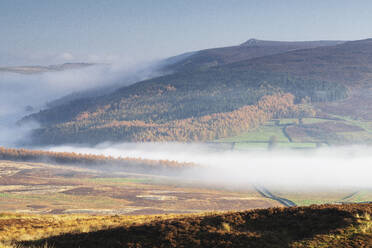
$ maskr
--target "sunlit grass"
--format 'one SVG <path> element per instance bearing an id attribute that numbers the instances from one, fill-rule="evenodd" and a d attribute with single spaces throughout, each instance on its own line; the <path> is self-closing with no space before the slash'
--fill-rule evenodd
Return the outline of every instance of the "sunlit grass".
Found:
<path id="1" fill-rule="evenodd" d="M 17 247 L 12 245 L 16 241 L 35 240 L 52 236 L 60 235 L 66 233 L 82 233 L 95 231 L 113 228 L 121 226 L 128 226 L 147 223 L 156 220 L 173 219 L 182 215 L 169 214 L 165 215 L 140 215 L 136 216 L 116 215 L 108 216 L 76 215 L 38 215 L 26 214 L 0 213 L 0 248 L 5 247 Z M 186 216 L 197 216 L 194 214 L 190 214 Z"/>
<path id="2" fill-rule="evenodd" d="M 219 243 L 225 244 L 227 241 L 233 247 L 240 242 L 236 237 L 246 242 L 250 240 L 253 244 L 261 239 L 261 245 L 266 243 L 268 247 L 276 242 L 278 247 L 350 247 L 345 245 L 356 241 L 362 246 L 349 246 L 353 247 L 370 247 L 369 239 L 358 239 L 358 237 L 370 237 L 372 233 L 371 211 L 368 205 L 336 205 L 305 208 L 281 208 L 243 212 L 219 212 L 199 214 L 144 216 L 118 216 L 60 215 L 27 215 L 4 213 L 0 215 L 0 247 L 11 248 L 21 248 L 18 241 L 32 241 L 68 233 L 73 234 L 78 234 L 120 227 L 129 227 L 151 223 L 151 225 L 141 227 L 149 228 L 149 236 L 137 235 L 134 241 L 145 244 L 148 238 L 156 242 L 159 232 L 164 232 L 165 237 L 173 237 L 176 245 L 182 239 L 194 240 L 199 237 L 195 235 L 206 233 L 207 236 L 203 236 L 206 242 L 213 243 L 208 237 L 215 237 Z M 112 239 L 105 241 L 105 233 L 91 233 L 92 241 L 79 239 L 73 236 L 59 236 L 59 242 L 55 243 L 59 248 L 61 242 L 82 241 L 82 247 L 87 247 L 100 239 L 100 245 L 110 241 L 122 241 L 121 237 L 126 235 L 128 229 L 120 229 L 120 235 L 106 237 Z M 44 248 L 54 247 L 49 245 L 50 239 L 35 243 Z M 182 237 L 177 235 L 177 230 L 182 230 Z M 133 235 L 134 230 L 144 231 L 140 228 L 131 230 Z M 270 230 L 270 225 L 277 226 Z M 163 221 L 171 218 L 171 221 Z M 151 247 L 147 241 L 147 247 Z"/>

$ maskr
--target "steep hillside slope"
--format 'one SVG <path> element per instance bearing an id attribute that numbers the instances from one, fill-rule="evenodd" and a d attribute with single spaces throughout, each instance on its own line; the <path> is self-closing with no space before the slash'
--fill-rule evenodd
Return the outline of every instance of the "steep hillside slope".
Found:
<path id="1" fill-rule="evenodd" d="M 231 112 L 248 105 L 255 105 L 266 95 L 289 93 L 295 96 L 294 104 L 302 101 L 309 102 L 329 102 L 346 98 L 349 92 L 359 90 L 363 87 L 370 87 L 372 82 L 372 40 L 362 40 L 335 45 L 298 50 L 236 62 L 203 70 L 185 71 L 137 83 L 128 87 L 121 88 L 112 94 L 101 97 L 88 99 L 82 99 L 60 107 L 48 109 L 25 119 L 38 121 L 43 127 L 36 132 L 34 137 L 43 142 L 62 142 L 60 138 L 65 137 L 65 142 L 83 142 L 111 140 L 116 137 L 115 141 L 144 141 L 177 140 L 181 141 L 204 140 L 184 133 L 189 127 L 183 126 L 176 132 L 182 135 L 167 134 L 165 139 L 156 137 L 164 137 L 164 129 L 143 130 L 143 127 L 164 126 L 174 126 L 176 120 L 186 124 L 188 119 L 200 126 L 200 118 L 210 118 L 214 114 Z M 227 130 L 217 135 L 218 128 L 210 128 L 211 133 L 206 140 L 233 134 Z M 252 120 L 256 123 L 262 122 L 254 117 Z"/>
<path id="2" fill-rule="evenodd" d="M 263 96 L 255 105 L 247 105 L 230 112 L 216 113 L 204 116 L 170 120 L 158 119 L 156 122 L 151 119 L 144 121 L 136 119 L 127 121 L 118 119 L 118 115 L 126 117 L 124 111 L 115 109 L 110 110 L 111 105 L 106 105 L 104 109 L 99 109 L 93 112 L 85 112 L 78 115 L 75 120 L 64 123 L 38 129 L 33 133 L 32 142 L 38 144 L 84 143 L 96 144 L 106 140 L 120 142 L 179 141 L 185 142 L 192 141 L 207 141 L 225 137 L 235 135 L 260 125 L 272 118 L 307 116 L 313 116 L 313 110 L 309 107 L 305 105 L 295 105 L 293 95 L 289 94 L 276 94 Z M 146 105 L 139 109 L 133 109 L 135 115 L 139 111 L 149 110 L 156 117 L 157 107 L 162 108 L 161 105 L 156 106 Z M 165 107 L 164 116 L 168 118 Z"/>

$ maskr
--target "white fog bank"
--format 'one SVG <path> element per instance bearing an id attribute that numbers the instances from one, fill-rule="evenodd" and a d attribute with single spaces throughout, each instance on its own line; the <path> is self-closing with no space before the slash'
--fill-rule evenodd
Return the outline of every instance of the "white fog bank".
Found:
<path id="1" fill-rule="evenodd" d="M 372 147 L 358 146 L 331 148 L 323 148 L 307 150 L 277 150 L 271 151 L 261 150 L 229 151 L 217 150 L 207 145 L 197 144 L 186 144 L 172 143 L 168 144 L 152 143 L 136 144 L 132 143 L 116 144 L 115 145 L 106 143 L 95 147 L 67 146 L 50 147 L 48 150 L 108 155 L 116 157 L 133 157 L 151 159 L 161 159 L 174 160 L 180 162 L 192 162 L 201 166 L 184 172 L 180 176 L 189 179 L 197 179 L 207 182 L 236 186 L 254 184 L 278 186 L 303 187 L 355 187 L 372 188 Z"/>
<path id="2" fill-rule="evenodd" d="M 107 93 L 114 89 L 132 84 L 136 82 L 160 75 L 158 62 L 127 64 L 120 63 L 107 65 L 101 64 L 78 69 L 30 74 L 20 74 L 9 72 L 0 72 L 0 145 L 5 146 L 14 146 L 21 138 L 27 138 L 28 132 L 38 124 L 32 123 L 26 127 L 18 127 L 15 123 L 26 115 L 33 113 L 45 108 L 47 103 L 73 93 L 82 92 L 89 90 L 102 89 L 100 92 Z"/>

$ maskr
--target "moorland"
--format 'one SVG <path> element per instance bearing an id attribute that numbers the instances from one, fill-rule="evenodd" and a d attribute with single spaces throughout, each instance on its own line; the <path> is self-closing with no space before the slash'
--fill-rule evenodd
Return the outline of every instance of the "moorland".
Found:
<path id="1" fill-rule="evenodd" d="M 119 157 L 78 153 L 78 146 L 75 153 L 50 151 L 50 146 L 69 144 L 97 147 L 103 142 L 115 143 L 132 142 L 175 142 L 207 144 L 220 151 L 245 151 L 253 149 L 275 150 L 288 149 L 315 149 L 319 147 L 362 144 L 370 145 L 372 141 L 372 80 L 372 40 L 346 41 L 280 42 L 251 39 L 241 45 L 197 51 L 169 58 L 160 62 L 158 76 L 109 90 L 103 87 L 96 91 L 78 92 L 74 95 L 51 100 L 54 104 L 47 104 L 40 110 L 28 114 L 19 120 L 15 127 L 27 127 L 32 123 L 39 124 L 16 145 L 29 149 L 0 147 L 0 246 L 9 247 L 371 247 L 371 207 L 372 191 L 367 187 L 336 187 L 321 191 L 295 188 L 275 188 L 247 183 L 236 188 L 190 177 L 181 177 L 190 169 L 198 172 L 199 164 L 194 163 L 123 156 Z M 85 68 L 92 64 L 78 63 L 53 66 L 35 66 L 0 68 L 1 73 L 33 74 Z"/>

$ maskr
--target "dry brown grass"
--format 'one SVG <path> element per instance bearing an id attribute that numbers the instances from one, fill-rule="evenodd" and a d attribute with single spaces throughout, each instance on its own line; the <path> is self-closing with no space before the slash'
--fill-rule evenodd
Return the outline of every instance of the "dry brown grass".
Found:
<path id="1" fill-rule="evenodd" d="M 212 213 L 188 215 L 136 216 L 99 216 L 77 215 L 34 215 L 4 214 L 0 215 L 0 233 L 5 248 L 15 247 L 20 248 L 26 247 L 43 248 L 56 247 L 60 248 L 83 247 L 213 247 L 333 247 L 372 247 L 372 224 L 371 220 L 372 204 L 352 204 L 350 205 L 329 205 L 287 208 L 276 208 L 236 212 Z M 16 242 L 23 240 L 27 242 Z"/>
<path id="2" fill-rule="evenodd" d="M 71 234 L 75 234 L 91 232 L 119 227 L 125 227 L 149 223 L 153 221 L 165 220 L 180 217 L 181 215 L 170 214 L 164 215 L 138 215 L 134 216 L 118 215 L 113 215 L 109 216 L 105 215 L 41 215 L 26 214 L 5 213 L 0 213 L 0 248 L 20 247 L 14 244 L 19 241 L 25 241 L 36 240 L 68 233 Z M 198 216 L 195 213 L 181 216 Z"/>

